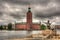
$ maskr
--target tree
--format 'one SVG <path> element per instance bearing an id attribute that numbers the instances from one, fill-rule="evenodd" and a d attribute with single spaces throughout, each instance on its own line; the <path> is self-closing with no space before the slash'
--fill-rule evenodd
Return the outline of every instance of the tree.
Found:
<path id="1" fill-rule="evenodd" d="M 10 22 L 8 25 L 8 30 L 12 30 L 12 24 Z"/>
<path id="2" fill-rule="evenodd" d="M 1 24 L 0 29 L 1 30 L 3 30 L 3 26 Z"/>
<path id="3" fill-rule="evenodd" d="M 46 28 L 46 27 L 43 23 L 41 26 L 41 30 L 45 30 Z"/>

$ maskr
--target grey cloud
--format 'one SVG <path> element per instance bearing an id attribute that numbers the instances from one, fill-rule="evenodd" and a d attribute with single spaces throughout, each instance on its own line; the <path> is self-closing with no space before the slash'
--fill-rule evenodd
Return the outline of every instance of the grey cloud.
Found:
<path id="1" fill-rule="evenodd" d="M 30 2 L 19 0 L 3 0 L 3 2 L 6 2 L 12 4 L 23 5 L 28 5 L 29 3 Z"/>
<path id="2" fill-rule="evenodd" d="M 22 19 L 23 17 L 25 17 L 26 12 L 28 12 L 26 10 L 28 10 L 26 9 L 28 4 L 29 5 L 30 2 L 31 5 L 36 5 L 37 6 L 37 5 L 40 5 L 40 6 L 47 7 L 49 3 L 53 2 L 52 3 L 55 3 L 55 4 L 60 5 L 60 0 L 0 0 L 0 16 L 2 16 L 3 14 L 9 15 L 10 17 L 13 17 L 14 19 L 18 19 L 19 20 L 19 19 Z M 50 19 L 53 19 L 54 16 L 60 16 L 60 11 L 59 10 L 60 10 L 60 6 L 57 6 L 57 7 L 52 7 L 45 10 L 44 11 L 42 10 L 42 11 L 38 12 L 38 10 L 41 10 L 41 9 L 38 9 L 37 11 L 33 11 L 34 9 L 32 11 L 34 12 L 34 15 L 36 18 L 50 18 Z M 8 12 L 5 12 L 6 10 L 5 10 L 4 2 L 7 3 L 8 5 L 11 6 L 12 8 L 14 8 L 14 6 L 17 6 L 18 5 L 18 6 L 22 6 L 22 10 L 23 12 L 16 12 L 16 11 L 15 12 L 10 12 L 8 11 Z M 18 8 L 18 7 L 15 7 L 15 8 Z M 50 5 L 51 7 L 52 5 Z M 26 5 L 24 6 L 24 5 Z M 56 9 L 57 8 L 57 10 Z M 10 4 L 10 5 L 9 4 Z"/>
<path id="3" fill-rule="evenodd" d="M 41 13 L 35 14 L 35 17 L 40 18 L 53 18 L 55 16 L 60 16 L 60 12 L 53 12 L 55 13 L 51 13 L 45 14 Z"/>
<path id="4" fill-rule="evenodd" d="M 50 18 L 51 16 L 50 15 L 46 15 L 45 13 L 45 15 L 41 13 L 40 14 L 36 14 L 35 17 L 38 18 Z"/>
<path id="5" fill-rule="evenodd" d="M 55 0 L 55 2 L 60 3 L 60 0 Z"/>
<path id="6" fill-rule="evenodd" d="M 1 13 L 0 11 L 0 17 L 4 16 L 3 15 L 2 11 Z"/>
<path id="7" fill-rule="evenodd" d="M 31 3 L 38 4 L 43 6 L 47 6 L 47 4 L 51 1 L 49 0 L 36 0 Z"/>
<path id="8" fill-rule="evenodd" d="M 35 4 L 46 5 L 51 1 L 49 0 L 1 0 L 1 2 L 5 2 L 13 4 L 22 5 L 27 5 L 31 4 L 31 5 Z"/>
<path id="9" fill-rule="evenodd" d="M 9 15 L 16 19 L 21 19 L 25 16 L 23 15 L 21 15 L 17 13 L 18 14 L 13 14 L 13 13 Z"/>

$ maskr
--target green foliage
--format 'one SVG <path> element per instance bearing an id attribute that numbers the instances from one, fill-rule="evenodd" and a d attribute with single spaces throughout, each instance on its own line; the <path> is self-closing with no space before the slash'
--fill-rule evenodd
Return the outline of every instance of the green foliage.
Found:
<path id="1" fill-rule="evenodd" d="M 8 25 L 8 30 L 12 30 L 12 24 L 10 22 Z"/>
<path id="2" fill-rule="evenodd" d="M 1 30 L 3 30 L 3 26 L 1 24 L 0 29 Z"/>
<path id="3" fill-rule="evenodd" d="M 43 23 L 41 26 L 41 30 L 45 30 L 46 28 L 46 27 Z"/>

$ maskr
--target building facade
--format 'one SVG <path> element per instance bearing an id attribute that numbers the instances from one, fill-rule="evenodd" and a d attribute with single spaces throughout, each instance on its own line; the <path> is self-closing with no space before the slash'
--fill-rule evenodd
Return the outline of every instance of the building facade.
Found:
<path id="1" fill-rule="evenodd" d="M 15 28 L 19 30 L 39 30 L 40 28 L 40 24 L 34 23 L 32 21 L 32 15 L 31 8 L 29 6 L 27 14 L 25 15 L 27 15 L 26 19 L 26 23 L 17 23 L 15 24 Z"/>

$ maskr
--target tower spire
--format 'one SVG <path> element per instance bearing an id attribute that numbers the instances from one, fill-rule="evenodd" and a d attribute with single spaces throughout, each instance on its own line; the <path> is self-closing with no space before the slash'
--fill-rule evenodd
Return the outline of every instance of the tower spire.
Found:
<path id="1" fill-rule="evenodd" d="M 31 8 L 30 3 L 28 7 L 28 12 L 31 12 Z"/>

